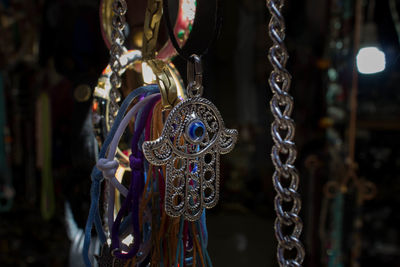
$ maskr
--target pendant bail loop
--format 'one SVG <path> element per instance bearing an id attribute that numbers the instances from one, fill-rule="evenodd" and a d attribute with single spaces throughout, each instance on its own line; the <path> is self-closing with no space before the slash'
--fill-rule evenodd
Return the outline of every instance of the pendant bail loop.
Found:
<path id="1" fill-rule="evenodd" d="M 203 75 L 202 65 L 201 60 L 199 56 L 195 54 L 192 54 L 187 64 L 187 78 L 188 82 L 187 91 L 189 97 L 199 97 L 202 95 L 203 91 L 202 81 Z"/>

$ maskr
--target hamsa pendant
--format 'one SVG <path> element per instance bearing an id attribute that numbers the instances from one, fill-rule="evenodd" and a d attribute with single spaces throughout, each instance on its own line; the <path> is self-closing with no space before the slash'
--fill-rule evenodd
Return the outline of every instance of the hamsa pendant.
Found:
<path id="1" fill-rule="evenodd" d="M 205 208 L 212 208 L 217 204 L 219 196 L 220 155 L 230 152 L 236 143 L 238 134 L 237 130 L 225 128 L 224 122 L 220 113 L 213 103 L 206 99 L 201 97 L 202 87 L 200 89 L 201 82 L 197 68 L 195 75 L 196 79 L 189 82 L 188 91 L 189 98 L 180 102 L 173 108 L 168 116 L 160 137 L 156 140 L 143 142 L 143 151 L 146 158 L 153 165 L 166 165 L 166 175 L 165 210 L 168 215 L 174 217 L 184 216 L 186 220 L 193 221 L 198 220 Z"/>

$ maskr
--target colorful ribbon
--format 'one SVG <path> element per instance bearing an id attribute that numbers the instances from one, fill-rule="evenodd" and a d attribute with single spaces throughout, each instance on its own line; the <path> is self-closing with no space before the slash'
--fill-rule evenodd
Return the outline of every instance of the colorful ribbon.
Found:
<path id="1" fill-rule="evenodd" d="M 100 197 L 101 183 L 103 179 L 103 175 L 101 171 L 95 166 L 92 171 L 91 177 L 92 183 L 90 192 L 91 198 L 91 203 L 88 217 L 85 229 L 85 236 L 82 254 L 86 267 L 92 267 L 89 257 L 88 253 L 91 239 L 91 231 L 94 222 L 99 239 L 103 245 L 106 241 L 106 237 L 103 229 L 100 215 L 99 210 L 99 201 Z M 131 103 L 133 99 L 142 94 L 147 93 L 155 93 L 159 91 L 158 85 L 149 85 L 137 89 L 130 93 L 122 103 L 117 116 L 113 125 L 107 137 L 104 142 L 99 154 L 99 158 L 104 158 L 107 151 L 110 143 L 118 127 L 124 116 L 127 109 Z"/>

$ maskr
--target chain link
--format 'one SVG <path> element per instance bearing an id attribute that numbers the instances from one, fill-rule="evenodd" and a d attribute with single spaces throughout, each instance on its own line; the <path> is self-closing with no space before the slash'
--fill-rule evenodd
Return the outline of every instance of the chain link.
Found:
<path id="1" fill-rule="evenodd" d="M 305 251 L 303 245 L 299 239 L 303 228 L 303 224 L 299 214 L 301 207 L 301 200 L 300 195 L 297 191 L 299 183 L 299 176 L 294 164 L 297 154 L 296 148 L 293 140 L 295 133 L 295 124 L 291 116 L 293 109 L 293 99 L 289 93 L 291 80 L 291 76 L 287 70 L 286 65 L 288 58 L 288 53 L 284 43 L 285 35 L 285 23 L 281 11 L 284 4 L 284 0 L 267 0 L 266 3 L 271 16 L 268 28 L 273 44 L 269 51 L 268 57 L 273 67 L 272 71 L 269 78 L 269 82 L 273 95 L 270 102 L 270 106 L 274 119 L 271 126 L 271 132 L 274 143 L 271 154 L 272 159 L 275 169 L 272 179 L 277 194 L 274 201 L 277 217 L 274 224 L 276 238 L 278 242 L 277 257 L 279 266 L 301 266 L 305 256 Z M 288 252 L 294 250 L 296 252 L 295 256 L 288 257 Z"/>
<path id="2" fill-rule="evenodd" d="M 122 55 L 125 51 L 124 43 L 125 39 L 124 32 L 126 22 L 125 15 L 127 11 L 127 4 L 125 0 L 114 0 L 112 7 L 113 7 L 112 28 L 112 32 L 111 36 L 112 42 L 110 49 L 110 60 L 111 74 L 110 79 L 111 87 L 109 111 L 109 120 L 111 124 L 113 121 L 119 108 L 118 102 L 121 96 L 118 90 L 121 86 L 121 79 L 120 72 L 122 68 L 122 65 L 120 60 Z"/>
<path id="3" fill-rule="evenodd" d="M 159 32 L 159 28 L 162 16 L 162 10 L 163 6 L 162 4 L 162 0 L 149 0 L 145 13 L 144 29 L 143 40 L 143 45 L 142 49 L 143 59 L 145 60 L 154 58 L 156 49 L 158 36 Z"/>

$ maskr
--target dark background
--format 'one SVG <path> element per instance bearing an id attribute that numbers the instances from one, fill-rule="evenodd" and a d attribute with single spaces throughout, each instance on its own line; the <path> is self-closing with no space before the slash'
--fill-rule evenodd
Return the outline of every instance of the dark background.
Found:
<path id="1" fill-rule="evenodd" d="M 287 68 L 293 76 L 291 92 L 295 99 L 296 143 L 298 150 L 297 166 L 300 172 L 303 207 L 301 215 L 305 224 L 302 237 L 307 253 L 304 266 L 327 266 L 332 253 L 334 218 L 338 213 L 343 215 L 341 262 L 346 266 L 353 266 L 356 261 L 362 266 L 399 266 L 400 252 L 399 206 L 400 202 L 400 137 L 399 132 L 400 104 L 399 41 L 391 15 L 388 0 L 377 0 L 371 18 L 378 28 L 377 43 L 386 54 L 387 65 L 385 71 L 374 75 L 359 75 L 356 157 L 358 165 L 358 176 L 374 183 L 377 188 L 377 196 L 358 207 L 355 202 L 357 190 L 350 188 L 344 197 L 345 205 L 338 211 L 323 189 L 327 181 L 340 179 L 342 174 L 336 169 L 335 158 L 343 168 L 347 152 L 347 127 L 350 110 L 348 104 L 352 72 L 354 21 L 354 0 L 299 0 L 286 2 L 284 10 L 287 36 L 286 41 L 290 56 Z M 109 54 L 100 33 L 98 0 L 73 1 L 69 0 L 0 0 L 0 72 L 4 80 L 7 123 L 5 130 L 7 157 L 4 167 L 12 172 L 12 183 L 16 193 L 13 205 L 9 211 L 0 213 L 0 266 L 67 266 L 70 241 L 67 236 L 64 223 L 64 203 L 69 202 L 79 227 L 84 228 L 89 204 L 90 171 L 94 163 L 90 117 L 91 101 L 79 102 L 73 96 L 75 88 L 83 84 L 94 88 L 98 77 L 109 61 Z M 208 212 L 209 252 L 215 266 L 276 266 L 275 253 L 276 242 L 273 232 L 274 209 L 273 204 L 274 191 L 271 180 L 273 168 L 269 155 L 272 144 L 270 133 L 271 117 L 269 107 L 270 91 L 267 81 L 270 70 L 267 53 L 271 44 L 267 32 L 268 14 L 264 1 L 248 0 L 223 0 L 223 24 L 219 38 L 203 61 L 204 69 L 205 96 L 218 105 L 228 128 L 238 128 L 240 135 L 239 141 L 233 153 L 223 156 L 221 199 L 217 207 Z M 44 220 L 40 211 L 41 171 L 36 165 L 37 145 L 35 105 L 38 95 L 43 90 L 48 92 L 51 98 L 52 146 L 52 159 L 56 212 L 52 219 Z M 195 25 L 186 49 L 196 51 L 208 43 L 212 26 L 213 1 L 200 1 L 199 23 Z M 142 10 L 134 7 L 137 2 L 144 6 L 141 0 L 128 1 L 128 16 L 132 29 L 140 28 Z M 353 223 L 358 220 L 363 222 L 359 235 L 362 240 L 360 257 L 351 256 L 355 245 Z M 184 61 L 177 57 L 174 62 L 184 77 L 186 72 Z M 365 18 L 371 1 L 364 1 Z M 306 164 L 311 158 L 316 159 L 317 165 Z M 335 91 L 333 85 L 339 85 L 340 90 Z"/>

